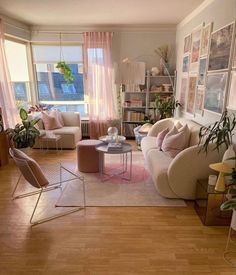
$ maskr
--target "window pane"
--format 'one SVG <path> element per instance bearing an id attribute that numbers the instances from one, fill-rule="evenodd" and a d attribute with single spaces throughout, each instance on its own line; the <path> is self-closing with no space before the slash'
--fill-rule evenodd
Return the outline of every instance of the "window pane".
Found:
<path id="1" fill-rule="evenodd" d="M 28 67 L 27 61 L 26 46 L 27 45 L 19 43 L 7 40 L 5 40 L 5 44 L 7 60 L 10 73 L 11 80 L 12 82 L 23 81 L 28 82 L 29 80 Z"/>
<path id="2" fill-rule="evenodd" d="M 35 63 L 56 63 L 60 61 L 61 59 L 66 61 L 64 62 L 69 63 L 79 63 L 83 61 L 82 54 L 82 46 L 64 46 L 60 47 L 58 44 L 58 46 L 48 45 L 33 45 L 33 58 Z M 62 53 L 62 58 L 61 56 Z"/>
<path id="3" fill-rule="evenodd" d="M 68 85 L 64 79 L 63 74 L 60 74 L 57 69 L 55 64 L 36 64 L 37 81 L 38 89 L 38 96 L 40 101 L 83 101 L 84 99 L 83 77 L 82 68 L 82 64 L 67 64 L 71 69 L 73 74 L 74 80 Z"/>

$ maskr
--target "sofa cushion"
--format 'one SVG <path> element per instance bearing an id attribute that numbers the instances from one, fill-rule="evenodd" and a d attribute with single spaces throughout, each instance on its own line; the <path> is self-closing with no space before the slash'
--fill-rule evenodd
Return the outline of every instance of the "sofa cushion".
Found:
<path id="1" fill-rule="evenodd" d="M 64 124 L 64 123 L 61 111 L 57 110 L 58 109 L 54 109 L 52 110 L 51 110 L 49 114 L 50 114 L 55 117 L 57 118 L 63 128 Z"/>
<path id="2" fill-rule="evenodd" d="M 64 127 L 57 129 L 53 130 L 53 133 L 59 135 L 64 135 L 73 134 L 73 135 L 77 133 L 79 131 L 80 127 L 76 127 L 70 126 L 72 127 L 67 126 L 69 127 L 64 126 Z"/>
<path id="3" fill-rule="evenodd" d="M 156 141 L 156 137 L 150 136 L 145 136 L 147 137 L 143 137 L 141 141 L 141 145 L 142 151 L 144 155 L 145 158 L 149 150 L 154 148 L 157 149 Z"/>
<path id="4" fill-rule="evenodd" d="M 52 130 L 56 129 L 61 128 L 63 127 L 59 120 L 57 115 L 56 112 L 49 112 L 51 113 L 42 112 L 42 119 L 44 126 L 45 130 Z"/>
<path id="5" fill-rule="evenodd" d="M 174 158 L 177 154 L 185 148 L 186 148 L 187 136 L 186 132 L 187 130 L 187 128 L 186 126 L 182 131 L 179 132 L 175 126 L 169 131 L 171 132 L 167 133 L 163 141 L 162 146 L 161 148 L 163 152 L 167 153 L 170 157 Z M 186 129 L 186 131 L 184 130 L 185 129 Z"/>
<path id="6" fill-rule="evenodd" d="M 160 150 L 164 139 L 167 134 L 168 134 L 169 130 L 167 127 L 166 129 L 165 129 L 158 133 L 160 134 L 157 135 L 156 144 L 158 149 Z"/>

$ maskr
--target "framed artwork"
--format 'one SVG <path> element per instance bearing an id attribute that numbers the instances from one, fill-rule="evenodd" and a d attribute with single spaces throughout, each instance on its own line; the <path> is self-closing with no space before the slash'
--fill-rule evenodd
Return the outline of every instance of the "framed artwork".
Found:
<path id="1" fill-rule="evenodd" d="M 183 109 L 185 112 L 186 106 L 186 97 L 187 93 L 188 81 L 188 77 L 182 77 L 181 82 L 180 95 L 180 99 L 179 101 L 182 107 L 182 111 Z"/>
<path id="2" fill-rule="evenodd" d="M 235 69 L 236 67 L 236 40 L 235 38 L 234 46 L 234 50 L 232 64 L 232 68 Z"/>
<path id="3" fill-rule="evenodd" d="M 203 85 L 205 84 L 206 70 L 206 65 L 207 59 L 205 58 L 200 58 L 199 65 L 198 80 L 198 85 Z"/>
<path id="4" fill-rule="evenodd" d="M 187 107 L 187 112 L 193 114 L 194 112 L 194 105 L 195 95 L 197 83 L 197 76 L 191 76 L 189 77 L 188 90 Z"/>
<path id="5" fill-rule="evenodd" d="M 227 81 L 228 73 L 226 72 L 222 72 L 220 73 L 216 73 L 208 74 L 206 80 L 206 84 L 204 102 L 204 109 L 217 113 L 221 114 L 222 113 L 224 108 L 225 94 Z"/>
<path id="6" fill-rule="evenodd" d="M 206 25 L 202 30 L 201 45 L 200 52 L 200 56 L 206 56 L 208 53 L 209 47 L 210 37 L 212 30 L 212 25 L 214 24 L 210 23 Z"/>
<path id="7" fill-rule="evenodd" d="M 191 44 L 191 34 L 190 34 L 184 38 L 184 54 L 189 53 L 190 52 Z"/>
<path id="8" fill-rule="evenodd" d="M 236 110 L 236 71 L 232 71 L 231 74 L 231 78 L 229 91 L 228 104 L 227 108 L 231 110 Z"/>
<path id="9" fill-rule="evenodd" d="M 232 46 L 232 42 L 234 30 L 234 23 L 232 23 L 212 33 L 211 36 L 210 49 L 208 65 L 208 71 L 227 70 L 229 67 L 230 55 Z"/>
<path id="10" fill-rule="evenodd" d="M 184 73 L 188 72 L 189 66 L 189 56 L 188 55 L 183 57 L 183 61 L 182 72 Z"/>
<path id="11" fill-rule="evenodd" d="M 204 102 L 204 98 L 205 88 L 202 86 L 198 86 L 196 91 L 195 106 L 195 113 L 198 114 L 203 115 Z"/>
<path id="12" fill-rule="evenodd" d="M 202 24 L 201 26 L 194 30 L 192 34 L 191 52 L 190 61 L 190 72 L 198 72 L 198 67 L 200 52 L 201 35 L 202 31 Z"/>

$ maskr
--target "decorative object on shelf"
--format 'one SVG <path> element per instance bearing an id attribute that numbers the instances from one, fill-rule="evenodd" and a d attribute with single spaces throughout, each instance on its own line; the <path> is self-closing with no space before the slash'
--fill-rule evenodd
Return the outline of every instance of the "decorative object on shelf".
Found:
<path id="1" fill-rule="evenodd" d="M 160 114 L 160 119 L 169 118 L 169 117 L 173 117 L 175 109 L 181 105 L 178 100 L 175 99 L 174 96 L 169 97 L 165 98 L 161 98 L 160 95 L 156 95 L 156 101 L 155 99 L 156 107 L 157 110 Z"/>
<path id="2" fill-rule="evenodd" d="M 69 84 L 74 80 L 72 79 L 74 79 L 71 68 L 66 64 L 64 60 L 63 53 L 62 45 L 61 32 L 60 34 L 60 62 L 57 63 L 56 68 L 58 69 L 59 73 L 63 74 L 64 75 L 64 79 L 68 85 Z"/>
<path id="3" fill-rule="evenodd" d="M 156 76 L 159 75 L 160 72 L 158 68 L 156 67 L 152 67 L 151 70 L 151 74 L 152 76 Z"/>
<path id="4" fill-rule="evenodd" d="M 214 150 L 219 150 L 220 146 L 225 145 L 227 149 L 228 149 L 231 144 L 232 146 L 232 138 L 234 134 L 233 131 L 236 125 L 236 118 L 234 113 L 230 114 L 229 116 L 227 111 L 224 111 L 219 121 L 217 121 L 214 123 L 207 126 L 203 126 L 200 128 L 199 135 L 199 145 L 203 145 L 202 146 L 200 150 L 202 150 L 207 153 L 208 151 L 208 146 L 212 143 L 216 144 L 215 145 Z"/>
<path id="5" fill-rule="evenodd" d="M 29 120 L 27 111 L 24 109 L 20 109 L 19 115 L 22 120 L 22 124 L 16 124 L 15 128 L 9 128 L 5 131 L 8 136 L 9 136 L 10 140 L 16 148 L 22 148 L 33 147 L 35 143 L 36 138 L 41 134 L 35 126 L 35 124 L 39 121 L 38 117 L 37 119 Z"/>
<path id="6" fill-rule="evenodd" d="M 171 51 L 169 46 L 166 44 L 159 47 L 155 50 L 155 52 L 160 58 L 160 75 L 165 75 L 167 73 L 166 70 L 169 72 L 168 68 L 166 67 L 169 67 L 169 60 L 171 55 Z"/>
<path id="7" fill-rule="evenodd" d="M 118 129 L 115 127 L 109 127 L 107 132 L 109 137 L 110 137 L 111 142 L 116 142 L 116 140 L 118 136 Z"/>

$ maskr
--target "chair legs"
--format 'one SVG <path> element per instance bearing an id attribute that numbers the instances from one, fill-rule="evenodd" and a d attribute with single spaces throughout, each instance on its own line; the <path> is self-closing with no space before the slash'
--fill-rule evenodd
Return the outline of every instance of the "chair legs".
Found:
<path id="1" fill-rule="evenodd" d="M 35 191 L 30 192 L 22 194 L 15 196 L 16 191 L 20 181 L 22 177 L 22 175 L 20 175 L 15 187 L 14 188 L 12 195 L 13 200 L 39 194 L 33 210 L 30 220 L 30 224 L 35 225 L 52 220 L 56 218 L 61 217 L 80 210 L 85 209 L 86 205 L 85 198 L 85 191 L 84 178 L 75 174 L 75 173 L 60 165 L 60 181 L 56 183 L 50 184 L 46 187 L 41 187 Z M 36 212 L 42 193 L 45 192 L 51 191 L 57 189 L 57 188 L 61 188 L 61 193 L 55 204 L 55 207 L 73 207 L 73 209 L 68 210 L 45 218 L 39 219 L 34 221 L 35 212 Z M 69 181 L 73 181 L 74 180 L 78 180 L 82 183 L 83 201 L 83 205 L 61 205 L 58 203 L 62 197 L 64 192 L 68 186 L 69 185 Z M 63 181 L 62 178 L 62 171 L 63 169 L 75 177 L 72 179 L 67 180 Z M 66 183 L 67 181 L 67 184 L 64 189 L 63 191 L 62 189 L 62 183 Z"/>

